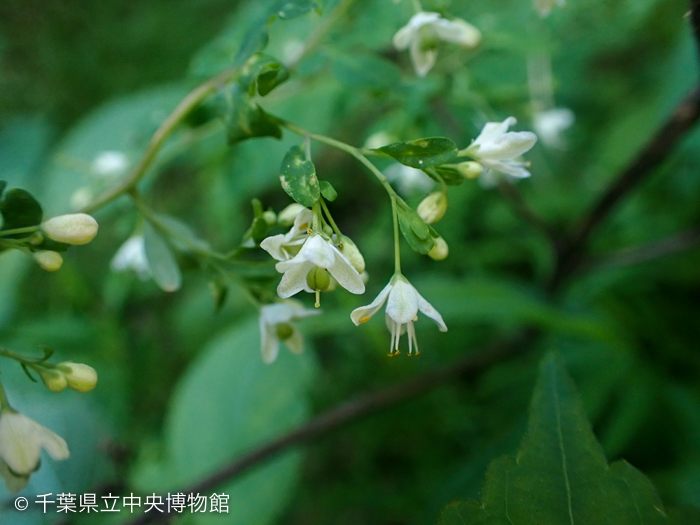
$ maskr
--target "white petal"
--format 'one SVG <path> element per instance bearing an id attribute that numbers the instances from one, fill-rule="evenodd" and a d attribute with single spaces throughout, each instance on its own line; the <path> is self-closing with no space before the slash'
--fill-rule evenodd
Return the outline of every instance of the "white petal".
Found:
<path id="1" fill-rule="evenodd" d="M 489 141 L 481 144 L 474 154 L 479 160 L 484 159 L 502 160 L 515 158 L 530 150 L 537 141 L 537 137 L 534 133 L 525 131 L 526 132 L 508 132 L 496 137 L 492 137 Z"/>
<path id="2" fill-rule="evenodd" d="M 419 40 L 415 40 L 411 43 L 410 54 L 413 65 L 417 75 L 424 77 L 434 67 L 437 57 L 437 50 L 433 49 L 427 50 L 423 50 Z"/>
<path id="3" fill-rule="evenodd" d="M 301 235 L 305 235 L 312 222 L 313 216 L 312 212 L 309 208 L 305 208 L 296 217 L 292 228 L 288 234 L 291 234 L 293 236 Z"/>
<path id="4" fill-rule="evenodd" d="M 418 311 L 418 295 L 415 289 L 411 284 L 404 280 L 399 278 L 395 282 L 393 287 L 389 295 L 386 312 L 395 322 L 402 325 L 412 321 L 415 317 Z"/>
<path id="5" fill-rule="evenodd" d="M 393 38 L 393 44 L 396 49 L 401 50 L 406 49 L 416 37 L 419 29 L 425 25 L 434 23 L 441 18 L 440 13 L 430 12 L 419 12 L 413 16 L 406 25 L 397 31 Z"/>
<path id="6" fill-rule="evenodd" d="M 283 246 L 288 240 L 286 234 L 279 234 L 263 239 L 260 244 L 260 247 L 266 251 L 275 259 L 279 261 L 284 261 L 290 259 L 283 250 Z"/>
<path id="7" fill-rule="evenodd" d="M 319 235 L 312 235 L 303 246 L 299 254 L 303 256 L 306 260 L 321 268 L 328 269 L 334 264 L 336 257 L 336 253 L 341 254 L 331 244 L 326 241 Z"/>
<path id="8" fill-rule="evenodd" d="M 334 251 L 335 259 L 333 265 L 327 268 L 332 277 L 344 288 L 354 294 L 362 294 L 365 290 L 365 285 L 360 275 L 347 258 L 334 247 L 328 246 Z"/>
<path id="9" fill-rule="evenodd" d="M 282 298 L 289 298 L 307 287 L 306 278 L 309 271 L 313 268 L 314 264 L 309 262 L 304 262 L 290 266 L 285 272 L 277 288 L 278 295 Z M 280 265 L 287 264 L 292 261 L 289 261 L 285 263 L 277 263 L 278 270 Z"/>
<path id="10" fill-rule="evenodd" d="M 441 40 L 452 42 L 467 48 L 471 48 L 477 46 L 481 39 L 481 32 L 474 26 L 461 19 L 450 20 L 442 19 L 433 24 L 433 28 Z"/>
<path id="11" fill-rule="evenodd" d="M 530 172 L 525 168 L 526 164 L 521 162 L 508 162 L 484 160 L 482 162 L 485 167 L 491 170 L 506 174 L 515 178 L 526 178 L 531 176 Z"/>
<path id="12" fill-rule="evenodd" d="M 418 302 L 418 307 L 421 312 L 425 315 L 430 318 L 438 324 L 440 331 L 445 332 L 448 330 L 441 316 L 437 310 L 429 303 L 416 291 Z"/>
<path id="13" fill-rule="evenodd" d="M 261 350 L 263 362 L 269 364 L 273 362 L 277 359 L 279 351 L 279 341 L 276 335 L 274 325 L 261 326 Z"/>
<path id="14" fill-rule="evenodd" d="M 373 315 L 382 307 L 394 284 L 388 283 L 370 304 L 366 306 L 357 308 L 351 312 L 351 319 L 356 326 L 358 326 L 363 322 Z"/>
<path id="15" fill-rule="evenodd" d="M 37 424 L 37 426 L 41 429 L 40 442 L 43 447 L 54 460 L 66 460 L 70 455 L 66 441 L 62 437 L 48 429 Z"/>
<path id="16" fill-rule="evenodd" d="M 481 145 L 491 140 L 495 137 L 499 136 L 507 132 L 509 126 L 516 124 L 517 120 L 511 116 L 506 119 L 502 122 L 490 122 L 486 123 L 480 134 L 474 141 L 473 145 Z"/>
<path id="17" fill-rule="evenodd" d="M 285 340 L 286 346 L 294 353 L 298 354 L 302 353 L 304 344 L 303 337 L 301 333 L 296 326 L 292 326 L 292 333 L 290 337 Z"/>

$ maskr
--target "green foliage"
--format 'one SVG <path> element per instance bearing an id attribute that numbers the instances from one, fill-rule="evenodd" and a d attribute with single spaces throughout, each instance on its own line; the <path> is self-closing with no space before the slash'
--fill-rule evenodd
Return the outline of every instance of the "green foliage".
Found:
<path id="1" fill-rule="evenodd" d="M 458 149 L 455 143 L 449 139 L 442 137 L 434 137 L 394 143 L 380 148 L 377 150 L 393 158 L 403 164 L 416 169 L 424 169 L 437 166 L 453 161 L 457 156 Z"/>
<path id="2" fill-rule="evenodd" d="M 542 361 L 539 379 L 532 398 L 528 432 L 515 458 L 506 457 L 495 460 L 488 470 L 481 503 L 455 503 L 446 508 L 440 520 L 441 525 L 497 524 L 517 523 L 521 525 L 589 523 L 617 525 L 634 524 L 652 525 L 670 523 L 651 481 L 625 461 L 618 461 L 609 466 L 587 420 L 576 390 L 561 361 L 555 354 L 551 354 Z"/>
<path id="3" fill-rule="evenodd" d="M 337 192 L 330 182 L 326 181 L 320 181 L 320 192 L 324 199 L 330 202 L 334 202 L 337 197 Z"/>
<path id="4" fill-rule="evenodd" d="M 286 81 L 289 77 L 289 72 L 285 67 L 274 58 L 261 53 L 257 53 L 251 57 L 241 69 L 238 79 L 239 84 L 243 86 L 249 86 L 249 95 L 254 96 L 256 91 L 260 96 L 264 96 L 271 92 L 274 88 Z"/>
<path id="5" fill-rule="evenodd" d="M 402 201 L 398 201 L 397 207 L 399 226 L 402 234 L 412 248 L 419 253 L 426 254 L 431 250 L 434 244 L 434 238 L 438 235 L 433 235 L 433 231 L 416 212 Z"/>
<path id="6" fill-rule="evenodd" d="M 281 138 L 282 132 L 278 124 L 272 119 L 267 114 L 250 96 L 239 84 L 233 84 L 222 96 L 222 113 L 227 132 L 228 140 L 231 145 L 244 140 L 256 137 L 269 137 Z"/>
<path id="7" fill-rule="evenodd" d="M 149 222 L 144 225 L 144 240 L 146 257 L 154 281 L 163 291 L 170 292 L 176 291 L 180 288 L 182 281 L 181 272 L 174 254 L 171 249 L 163 238 Z"/>
<path id="8" fill-rule="evenodd" d="M 298 146 L 293 146 L 285 156 L 280 167 L 280 179 L 283 190 L 298 203 L 310 208 L 317 202 L 321 194 L 321 189 L 313 162 L 307 159 L 304 149 Z"/>
<path id="9" fill-rule="evenodd" d="M 26 190 L 18 189 L 12 189 L 3 194 L 0 202 L 0 213 L 3 219 L 2 230 L 10 230 L 39 225 L 43 217 L 43 211 L 41 206 L 37 200 Z M 16 234 L 9 237 L 27 236 L 25 234 Z"/>

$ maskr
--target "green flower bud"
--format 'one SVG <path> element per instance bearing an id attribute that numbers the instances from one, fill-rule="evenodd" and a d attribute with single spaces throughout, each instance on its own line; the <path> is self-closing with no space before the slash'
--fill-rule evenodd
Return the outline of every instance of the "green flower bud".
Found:
<path id="1" fill-rule="evenodd" d="M 44 222 L 41 227 L 46 236 L 55 241 L 75 245 L 80 245 L 89 243 L 95 236 L 98 230 L 98 223 L 94 218 L 87 214 L 79 213 L 77 214 L 69 214 L 55 217 Z"/>
<path id="2" fill-rule="evenodd" d="M 70 362 L 62 362 L 57 365 L 57 367 L 65 376 L 68 386 L 73 389 L 80 392 L 87 392 L 93 390 L 98 380 L 96 371 L 91 367 L 85 364 Z"/>
<path id="3" fill-rule="evenodd" d="M 460 174 L 466 179 L 473 179 L 479 177 L 484 169 L 480 163 L 472 161 L 466 161 L 468 162 L 463 162 L 457 165 L 457 169 Z"/>
<path id="4" fill-rule="evenodd" d="M 305 208 L 305 207 L 297 203 L 293 203 L 284 208 L 277 216 L 278 223 L 282 226 L 291 226 L 294 222 L 296 218 Z"/>
<path id="5" fill-rule="evenodd" d="M 27 242 L 31 245 L 33 246 L 37 246 L 41 244 L 44 240 L 44 236 L 39 232 L 34 232 L 28 240 Z"/>
<path id="6" fill-rule="evenodd" d="M 62 256 L 58 252 L 52 251 L 39 251 L 33 253 L 32 256 L 39 266 L 44 270 L 53 272 L 58 270 L 62 267 L 63 260 Z"/>
<path id="7" fill-rule="evenodd" d="M 278 323 L 275 327 L 275 331 L 278 339 L 281 341 L 285 341 L 291 337 L 294 333 L 294 327 L 289 323 Z"/>
<path id="8" fill-rule="evenodd" d="M 360 275 L 365 269 L 365 262 L 361 253 L 353 241 L 348 236 L 342 236 L 339 250 L 350 262 Z"/>
<path id="9" fill-rule="evenodd" d="M 41 379 L 45 386 L 52 392 L 59 392 L 64 390 L 68 385 L 67 379 L 61 371 L 54 369 L 41 369 L 39 372 Z"/>
<path id="10" fill-rule="evenodd" d="M 442 237 L 437 237 L 439 238 L 434 239 L 434 245 L 432 249 L 428 252 L 428 256 L 434 260 L 439 261 L 443 260 L 448 257 L 449 252 L 449 248 L 446 242 Z"/>
<path id="11" fill-rule="evenodd" d="M 420 204 L 417 209 L 418 215 L 428 224 L 432 224 L 438 222 L 444 215 L 447 209 L 448 204 L 446 194 L 440 191 L 429 194 Z"/>
<path id="12" fill-rule="evenodd" d="M 262 216 L 265 221 L 268 225 L 269 226 L 274 226 L 277 222 L 277 216 L 273 211 L 269 210 L 264 212 L 263 212 Z"/>
<path id="13" fill-rule="evenodd" d="M 318 267 L 314 267 L 308 272 L 306 279 L 307 284 L 312 290 L 317 291 L 325 291 L 329 288 L 330 284 L 330 276 L 327 270 Z"/>

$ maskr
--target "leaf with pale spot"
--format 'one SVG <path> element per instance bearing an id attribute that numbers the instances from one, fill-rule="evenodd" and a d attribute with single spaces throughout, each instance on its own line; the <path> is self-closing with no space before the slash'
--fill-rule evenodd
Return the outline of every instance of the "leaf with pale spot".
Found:
<path id="1" fill-rule="evenodd" d="M 319 200 L 320 194 L 320 185 L 316 173 L 314 164 L 309 160 L 305 160 L 305 154 L 301 147 L 297 146 L 293 146 L 285 156 L 282 163 L 280 179 L 282 187 L 286 193 L 298 203 L 310 208 Z"/>

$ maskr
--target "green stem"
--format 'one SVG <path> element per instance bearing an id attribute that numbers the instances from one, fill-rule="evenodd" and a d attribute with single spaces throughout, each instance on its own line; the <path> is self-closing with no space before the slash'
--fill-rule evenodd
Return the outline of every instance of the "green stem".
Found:
<path id="1" fill-rule="evenodd" d="M 420 0 L 413 0 L 413 4 L 414 10 L 416 13 L 422 12 L 423 11 L 422 6 Z"/>
<path id="2" fill-rule="evenodd" d="M 321 219 L 321 208 L 318 202 L 312 206 L 312 230 L 315 232 L 320 233 L 322 232 Z M 318 201 L 322 202 L 322 198 Z"/>
<path id="3" fill-rule="evenodd" d="M 321 206 L 327 218 L 329 223 L 337 235 L 339 242 L 342 235 L 337 225 L 332 217 L 328 208 L 324 200 L 320 199 Z"/>
<path id="4" fill-rule="evenodd" d="M 31 226 L 26 227 L 7 230 L 0 231 L 0 237 L 3 237 L 11 235 L 26 233 L 33 233 L 39 230 L 39 225 Z"/>
<path id="5" fill-rule="evenodd" d="M 400 236 L 398 218 L 397 200 L 396 197 L 391 197 L 393 221 L 394 235 L 395 268 L 395 275 L 401 275 L 400 248 Z"/>
<path id="6" fill-rule="evenodd" d="M 6 409 L 6 408 L 10 408 L 11 410 L 11 407 L 7 398 L 5 390 L 1 380 L 0 382 L 0 413 Z"/>
<path id="7" fill-rule="evenodd" d="M 185 117 L 205 99 L 222 85 L 232 80 L 238 74 L 237 70 L 230 69 L 223 72 L 198 86 L 186 96 L 163 122 L 151 138 L 146 150 L 138 163 L 124 180 L 119 184 L 108 190 L 81 211 L 89 214 L 135 188 L 155 159 L 157 154 L 165 142 Z"/>

